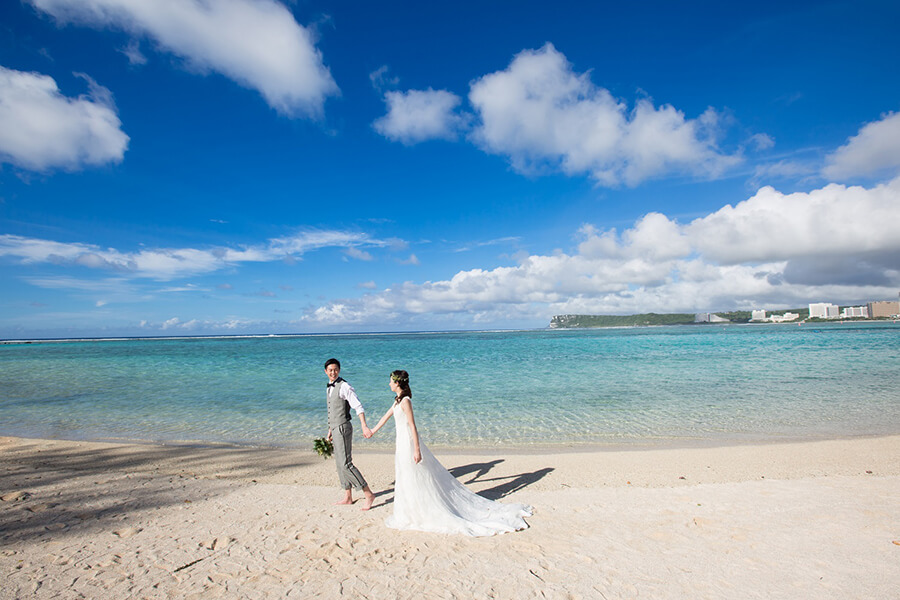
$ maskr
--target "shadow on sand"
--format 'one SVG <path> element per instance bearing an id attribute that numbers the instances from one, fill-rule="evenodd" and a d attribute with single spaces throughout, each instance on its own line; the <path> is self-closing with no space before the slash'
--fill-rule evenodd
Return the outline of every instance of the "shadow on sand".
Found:
<path id="1" fill-rule="evenodd" d="M 30 539 L 59 538 L 72 533 L 96 530 L 115 531 L 134 513 L 145 513 L 168 506 L 185 505 L 220 494 L 313 463 L 314 457 L 287 450 L 262 448 L 118 445 L 84 446 L 63 442 L 51 444 L 23 440 L 0 448 L 0 546 Z"/>
<path id="2" fill-rule="evenodd" d="M 463 483 L 469 484 L 481 484 L 493 482 L 503 482 L 492 487 L 480 490 L 477 494 L 492 500 L 497 500 L 505 497 L 540 480 L 552 472 L 555 468 L 549 467 L 526 473 L 490 478 L 484 477 L 496 466 L 504 460 L 498 459 L 483 463 L 475 463 L 454 467 L 448 470 L 458 479 L 470 474 L 474 474 Z"/>
<path id="3" fill-rule="evenodd" d="M 19 542 L 56 539 L 77 533 L 104 531 L 112 534 L 136 517 L 165 507 L 182 506 L 189 508 L 191 503 L 221 496 L 242 487 L 279 480 L 292 480 L 289 471 L 321 464 L 317 456 L 284 449 L 267 448 L 136 445 L 82 445 L 64 442 L 50 443 L 22 440 L 0 446 L 0 546 Z M 502 459 L 452 467 L 450 473 L 485 498 L 497 500 L 535 483 L 554 470 L 550 468 L 515 475 L 488 477 Z M 388 488 L 377 491 L 375 508 L 394 502 L 393 481 Z"/>
<path id="4" fill-rule="evenodd" d="M 492 487 L 478 491 L 478 495 L 491 500 L 499 500 L 540 480 L 553 471 L 552 467 L 543 468 L 532 472 L 491 478 L 486 477 L 494 467 L 503 462 L 505 459 L 497 459 L 488 462 L 474 463 L 452 467 L 448 471 L 465 485 L 480 484 L 495 482 L 502 482 Z M 391 482 L 390 487 L 375 493 L 376 498 L 389 495 L 384 501 L 376 504 L 373 508 L 393 503 L 394 486 L 396 482 Z M 471 475 L 468 479 L 464 478 Z"/>

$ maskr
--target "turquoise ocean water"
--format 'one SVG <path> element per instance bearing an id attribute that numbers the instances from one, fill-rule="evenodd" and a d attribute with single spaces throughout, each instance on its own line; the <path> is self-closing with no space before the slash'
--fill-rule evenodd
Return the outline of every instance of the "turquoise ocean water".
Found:
<path id="1" fill-rule="evenodd" d="M 398 334 L 321 335 L 285 337 L 90 341 L 0 344 L 0 434 L 44 438 L 240 444 L 306 448 L 325 431 L 323 362 L 332 355 L 342 360 L 344 377 L 357 389 L 373 426 L 393 401 L 387 384 L 390 371 L 402 367 L 410 372 L 417 420 L 427 442 L 434 446 L 521 446 L 721 442 L 900 434 L 900 323 L 878 322 L 789 325 L 722 325 L 616 329 Z M 366 440 L 357 435 L 357 446 L 390 447 L 393 433 Z"/>

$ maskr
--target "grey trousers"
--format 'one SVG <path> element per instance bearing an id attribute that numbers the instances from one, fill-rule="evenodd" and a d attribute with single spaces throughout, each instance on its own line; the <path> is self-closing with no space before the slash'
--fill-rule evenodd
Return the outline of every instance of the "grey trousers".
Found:
<path id="1" fill-rule="evenodd" d="M 333 432 L 333 438 L 334 452 L 337 470 L 342 489 L 347 490 L 352 488 L 357 489 L 363 489 L 367 484 L 361 473 L 352 463 L 352 438 L 353 430 L 352 423 L 347 422 L 338 426 L 337 430 Z"/>

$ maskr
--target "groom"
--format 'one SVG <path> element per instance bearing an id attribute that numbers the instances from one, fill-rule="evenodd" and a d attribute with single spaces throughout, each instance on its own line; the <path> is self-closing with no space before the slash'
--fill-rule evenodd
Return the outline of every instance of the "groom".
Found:
<path id="1" fill-rule="evenodd" d="M 375 497 L 362 475 L 352 462 L 352 439 L 353 429 L 350 417 L 350 408 L 354 409 L 360 420 L 364 437 L 369 438 L 373 435 L 366 423 L 364 410 L 352 386 L 339 376 L 341 366 L 337 359 L 331 358 L 325 362 L 325 372 L 329 380 L 326 390 L 329 431 L 326 439 L 333 440 L 336 465 L 341 485 L 346 495 L 336 504 L 353 504 L 352 489 L 361 489 L 365 496 L 365 501 L 361 510 L 369 510 L 374 502 Z"/>

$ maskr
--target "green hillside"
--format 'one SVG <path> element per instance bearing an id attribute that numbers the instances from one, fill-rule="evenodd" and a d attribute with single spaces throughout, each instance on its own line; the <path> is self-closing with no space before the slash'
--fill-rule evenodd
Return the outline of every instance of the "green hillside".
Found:
<path id="1" fill-rule="evenodd" d="M 609 327 L 642 326 L 686 324 L 693 324 L 695 320 L 695 314 L 668 314 L 646 313 L 647 314 L 624 315 L 558 315 L 551 318 L 550 328 L 586 328 Z"/>
<path id="2" fill-rule="evenodd" d="M 653 313 L 629 315 L 557 315 L 551 318 L 550 328 L 581 328 L 624 327 L 667 325 L 696 324 L 696 314 L 676 313 L 663 314 Z M 750 323 L 751 311 L 723 311 L 711 313 L 732 323 Z M 799 321 L 808 318 L 809 312 L 807 308 L 783 309 L 768 312 L 767 315 L 789 312 L 800 314 Z"/>

